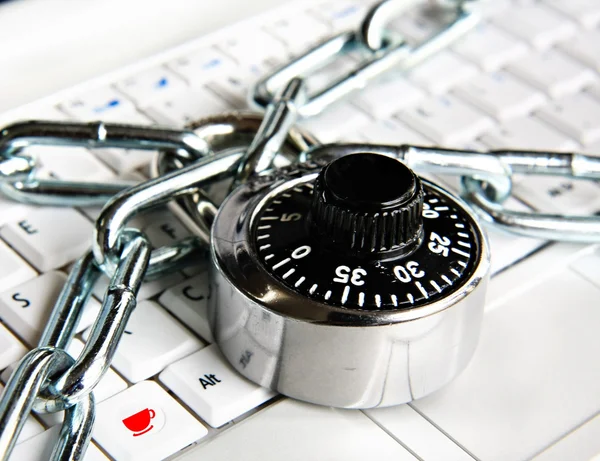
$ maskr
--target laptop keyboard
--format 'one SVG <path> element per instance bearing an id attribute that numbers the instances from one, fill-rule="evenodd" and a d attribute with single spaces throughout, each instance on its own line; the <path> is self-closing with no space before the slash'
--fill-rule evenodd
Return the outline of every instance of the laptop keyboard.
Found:
<path id="1" fill-rule="evenodd" d="M 597 246 L 555 244 L 503 234 L 488 228 L 492 252 L 492 274 L 482 335 L 474 360 L 463 374 L 441 391 L 412 404 L 360 412 L 317 407 L 278 396 L 243 379 L 229 367 L 214 344 L 206 316 L 206 304 L 211 295 L 205 262 L 143 285 L 110 371 L 94 392 L 99 407 L 92 442 L 85 461 L 174 459 L 247 460 L 283 459 L 472 460 L 584 460 L 600 454 L 600 386 L 599 337 L 600 251 Z M 475 149 L 516 148 L 600 153 L 600 4 L 595 0 L 498 1 L 489 4 L 489 17 L 470 34 L 406 74 L 395 73 L 301 124 L 323 142 L 346 141 L 431 145 Z M 154 58 L 0 116 L 1 125 L 25 118 L 85 121 L 99 120 L 180 128 L 192 120 L 233 109 L 246 109 L 248 90 L 259 77 L 324 38 L 358 24 L 369 4 L 364 0 L 296 2 L 164 53 Z M 40 208 L 16 203 L 0 196 L 0 369 L 5 382 L 14 362 L 35 346 L 72 262 L 88 249 L 98 209 Z M 153 154 L 137 150 L 34 148 L 42 176 L 73 180 L 144 180 Z M 596 213 L 600 211 L 600 184 L 548 177 L 517 177 L 509 208 L 557 213 Z M 46 459 L 57 436 L 61 415 L 31 415 L 11 459 L 26 461 Z M 157 247 L 189 235 L 184 225 L 164 209 L 133 219 Z M 433 26 L 416 9 L 394 20 L 391 26 L 415 42 L 427 36 Z M 99 281 L 78 327 L 79 334 L 68 352 L 77 356 L 98 311 L 107 280 Z M 351 56 L 325 71 L 325 77 L 337 75 L 354 64 Z M 433 179 L 452 190 L 459 188 L 456 178 L 442 176 Z M 320 76 L 308 83 L 318 87 Z"/>

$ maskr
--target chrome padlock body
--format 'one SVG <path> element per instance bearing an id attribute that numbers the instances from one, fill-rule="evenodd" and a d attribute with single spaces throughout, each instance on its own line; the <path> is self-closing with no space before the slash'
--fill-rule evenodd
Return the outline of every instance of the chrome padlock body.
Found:
<path id="1" fill-rule="evenodd" d="M 476 348 L 481 327 L 485 294 L 489 276 L 490 258 L 487 240 L 468 205 L 433 183 L 421 180 L 426 189 L 459 205 L 474 225 L 480 244 L 472 272 L 445 296 L 418 307 L 394 310 L 368 311 L 336 305 L 309 297 L 288 286 L 266 268 L 252 236 L 260 214 L 275 196 L 285 190 L 313 181 L 321 167 L 314 164 L 304 172 L 302 166 L 271 176 L 255 178 L 232 192 L 220 207 L 211 231 L 211 274 L 212 294 L 209 307 L 209 318 L 214 337 L 225 357 L 238 372 L 256 383 L 290 397 L 313 403 L 344 408 L 369 408 L 396 405 L 424 397 L 446 385 L 466 367 Z"/>

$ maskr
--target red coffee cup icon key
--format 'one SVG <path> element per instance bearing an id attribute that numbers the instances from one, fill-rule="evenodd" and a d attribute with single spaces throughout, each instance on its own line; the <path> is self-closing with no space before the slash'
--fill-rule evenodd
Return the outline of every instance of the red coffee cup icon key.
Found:
<path id="1" fill-rule="evenodd" d="M 124 424 L 129 430 L 133 432 L 134 437 L 142 435 L 150 431 L 154 427 L 151 423 L 151 421 L 156 415 L 154 410 L 146 408 L 122 420 Z"/>

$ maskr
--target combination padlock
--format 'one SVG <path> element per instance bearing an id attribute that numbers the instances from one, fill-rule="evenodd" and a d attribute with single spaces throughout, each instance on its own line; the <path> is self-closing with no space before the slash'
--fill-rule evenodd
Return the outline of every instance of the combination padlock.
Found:
<path id="1" fill-rule="evenodd" d="M 212 295 L 209 316 L 215 339 L 230 364 L 248 379 L 290 397 L 322 405 L 349 408 L 368 408 L 394 405 L 421 398 L 443 387 L 464 369 L 475 351 L 480 331 L 490 259 L 486 238 L 469 207 L 460 199 L 431 182 L 420 178 L 397 159 L 373 153 L 357 153 L 337 158 L 324 166 L 313 161 L 279 170 L 274 174 L 256 177 L 234 190 L 223 202 L 214 221 L 211 236 Z"/>

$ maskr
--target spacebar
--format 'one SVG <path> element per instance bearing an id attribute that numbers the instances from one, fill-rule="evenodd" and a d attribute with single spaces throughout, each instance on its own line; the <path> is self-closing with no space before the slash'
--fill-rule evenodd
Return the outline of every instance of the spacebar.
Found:
<path id="1" fill-rule="evenodd" d="M 214 439 L 183 455 L 180 461 L 195 461 L 199 460 L 226 461 L 241 459 L 245 461 L 285 460 L 361 460 L 376 459 L 380 461 L 413 461 L 417 460 L 410 453 L 382 430 L 361 412 L 335 409 L 311 405 L 287 399 L 267 408 L 219 435 Z"/>

